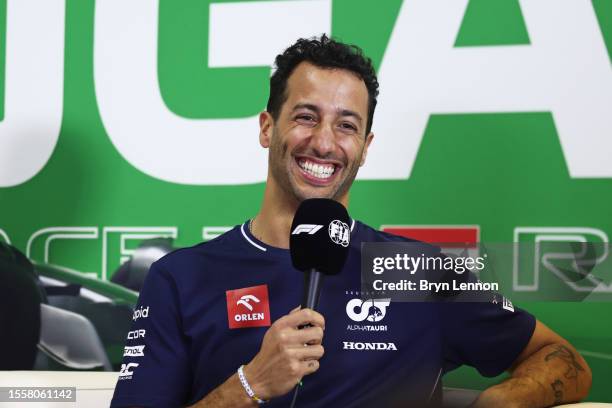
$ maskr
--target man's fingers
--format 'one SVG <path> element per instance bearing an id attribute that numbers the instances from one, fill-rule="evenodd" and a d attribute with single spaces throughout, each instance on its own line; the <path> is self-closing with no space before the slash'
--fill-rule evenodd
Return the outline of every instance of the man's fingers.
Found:
<path id="1" fill-rule="evenodd" d="M 292 310 L 286 315 L 283 316 L 276 320 L 273 324 L 273 326 L 277 326 L 279 328 L 291 327 L 293 326 L 293 322 L 295 318 L 295 314 L 300 313 L 302 310 L 300 305 Z"/>
<path id="2" fill-rule="evenodd" d="M 307 361 L 303 361 L 302 363 L 303 365 L 304 375 L 308 375 L 313 373 L 318 370 L 320 365 L 319 361 L 315 360 L 309 360 Z"/>
<path id="3" fill-rule="evenodd" d="M 293 331 L 292 339 L 292 343 L 301 345 L 306 344 L 321 344 L 324 332 L 322 328 L 317 326 L 313 326 L 311 327 L 307 327 L 303 329 Z"/>
<path id="4" fill-rule="evenodd" d="M 324 329 L 325 325 L 325 320 L 321 314 L 311 309 L 302 309 L 285 316 L 278 320 L 283 319 L 283 325 L 287 325 L 292 327 L 296 327 L 309 325 L 316 326 L 320 327 Z"/>
<path id="5" fill-rule="evenodd" d="M 300 360 L 306 361 L 317 360 L 321 358 L 324 354 L 324 349 L 322 345 L 307 345 L 294 349 L 295 357 Z"/>

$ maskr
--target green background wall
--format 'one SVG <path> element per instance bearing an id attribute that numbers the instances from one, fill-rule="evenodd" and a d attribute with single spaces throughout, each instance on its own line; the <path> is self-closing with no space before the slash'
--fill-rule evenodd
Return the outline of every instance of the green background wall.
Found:
<path id="1" fill-rule="evenodd" d="M 192 185 L 172 183 L 149 176 L 129 163 L 112 144 L 100 114 L 94 78 L 94 33 L 96 5 L 92 0 L 66 0 L 62 114 L 60 136 L 49 160 L 32 178 L 18 185 L 0 187 L 0 226 L 13 245 L 25 251 L 31 236 L 42 229 L 52 227 L 91 227 L 96 239 L 54 239 L 49 246 L 49 262 L 102 276 L 102 263 L 106 262 L 109 276 L 122 261 L 119 233 L 107 232 L 106 255 L 103 261 L 103 227 L 177 227 L 176 246 L 187 246 L 202 240 L 202 227 L 232 226 L 256 214 L 265 184 L 261 183 L 237 185 Z M 612 178 L 603 176 L 571 177 L 558 134 L 556 116 L 552 108 L 511 112 L 460 112 L 443 114 L 432 112 L 419 145 L 410 177 L 401 179 L 358 180 L 352 189 L 350 215 L 371 225 L 478 225 L 483 242 L 512 242 L 514 229 L 520 226 L 595 228 L 612 235 Z M 194 119 L 253 116 L 265 106 L 270 67 L 207 68 L 209 1 L 176 1 L 159 0 L 157 81 L 165 105 L 177 116 Z M 593 355 L 587 357 L 597 374 L 591 399 L 612 401 L 612 395 L 602 385 L 612 377 L 612 307 L 608 304 L 526 304 L 537 316 Z M 519 0 L 472 0 L 466 3 L 465 13 L 452 48 L 530 47 L 530 35 Z M 334 0 L 331 4 L 331 33 L 345 41 L 360 45 L 379 68 L 383 64 L 402 1 Z M 602 92 L 610 92 L 612 37 L 612 3 L 607 0 L 585 1 L 594 12 L 608 57 L 603 76 L 588 79 L 602 83 Z M 6 89 L 7 9 L 13 3 L 2 0 L 0 4 L 0 93 Z M 462 370 L 448 377 L 447 384 L 462 385 L 466 380 L 477 381 L 470 370 Z M 30 255 L 37 260 L 44 260 L 44 239 L 33 240 Z M 612 126 L 607 122 L 608 141 L 598 146 L 612 155 Z M 203 151 L 201 156 L 220 155 L 232 161 L 232 151 Z M 237 162 L 238 171 L 250 172 L 249 163 Z M 10 101 L 0 98 L 2 118 Z M 10 151 L 15 158 L 27 155 L 27 151 Z M 236 27 L 236 36 L 248 35 L 246 29 Z M 612 114 L 612 106 L 594 107 Z M 135 239 L 127 241 L 128 250 L 139 242 Z M 232 134 L 217 134 L 213 138 L 232 138 Z M 382 82 L 382 99 L 385 90 L 394 86 Z M 376 134 L 377 139 L 403 136 Z M 256 140 L 259 129 L 253 128 L 250 136 Z M 0 122 L 0 143 L 5 134 Z M 597 51 L 598 44 L 584 44 Z M 549 18 L 557 18 L 553 6 Z M 581 121 L 579 112 L 572 120 Z"/>

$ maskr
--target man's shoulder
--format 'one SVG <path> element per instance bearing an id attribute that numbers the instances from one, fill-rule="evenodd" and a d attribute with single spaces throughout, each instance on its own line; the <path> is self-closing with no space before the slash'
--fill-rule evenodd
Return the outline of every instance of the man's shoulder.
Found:
<path id="1" fill-rule="evenodd" d="M 176 249 L 160 258 L 155 262 L 156 266 L 169 271 L 197 266 L 207 263 L 211 256 L 218 258 L 223 258 L 224 254 L 228 257 L 235 256 L 238 250 L 241 242 L 239 239 L 240 229 L 240 225 L 237 225 L 224 233 L 208 241 L 202 242 L 189 247 L 180 248 Z"/>

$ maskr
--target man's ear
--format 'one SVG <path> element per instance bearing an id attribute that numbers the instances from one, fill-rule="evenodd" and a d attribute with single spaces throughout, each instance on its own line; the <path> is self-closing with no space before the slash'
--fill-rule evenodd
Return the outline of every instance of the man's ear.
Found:
<path id="1" fill-rule="evenodd" d="M 273 131 L 274 121 L 271 114 L 266 111 L 264 111 L 259 114 L 259 118 L 260 132 L 259 137 L 260 145 L 265 148 L 268 148 L 270 145 Z"/>
<path id="2" fill-rule="evenodd" d="M 361 159 L 360 166 L 363 166 L 365 163 L 368 150 L 369 147 L 374 137 L 374 136 L 373 132 L 370 132 L 366 137 L 365 143 Z"/>

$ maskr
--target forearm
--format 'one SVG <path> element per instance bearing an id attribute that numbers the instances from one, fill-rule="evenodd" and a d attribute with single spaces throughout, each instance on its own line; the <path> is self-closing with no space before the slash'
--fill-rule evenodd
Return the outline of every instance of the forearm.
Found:
<path id="1" fill-rule="evenodd" d="M 222 384 L 209 393 L 208 395 L 189 408 L 246 408 L 257 407 L 258 405 L 255 401 L 249 398 L 241 384 L 237 374 L 235 373 Z"/>
<path id="2" fill-rule="evenodd" d="M 484 391 L 474 406 L 484 408 L 498 405 L 503 402 L 506 406 L 532 408 L 553 406 L 563 403 L 579 401 L 587 396 L 591 385 L 591 373 L 590 369 L 584 360 L 572 346 L 566 343 L 555 343 L 544 347 L 527 358 L 512 370 L 512 377 L 507 380 Z"/>

